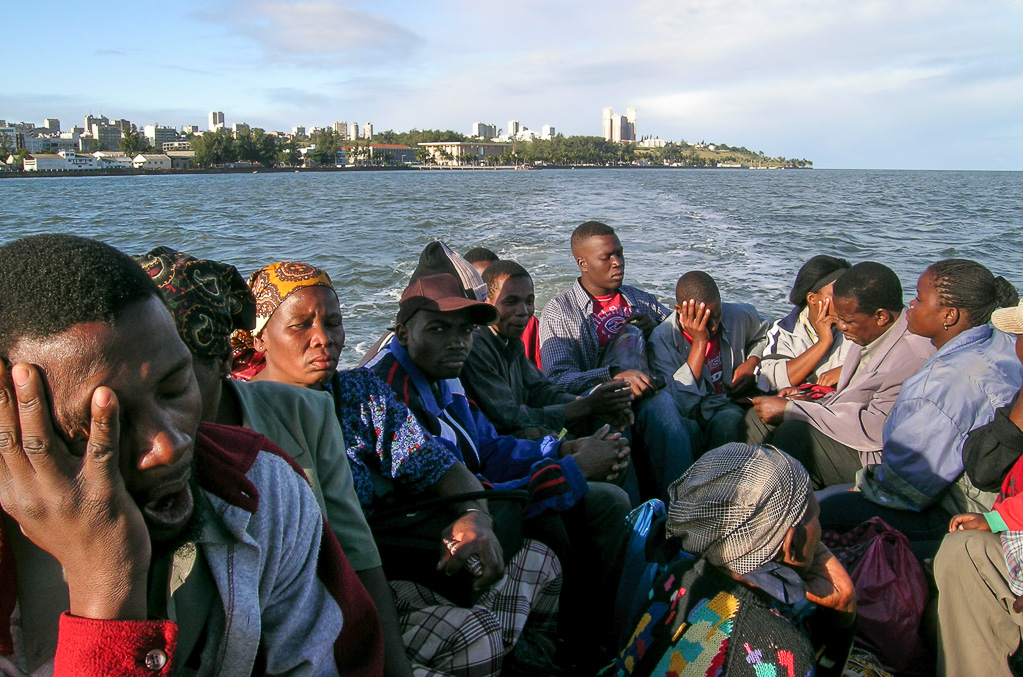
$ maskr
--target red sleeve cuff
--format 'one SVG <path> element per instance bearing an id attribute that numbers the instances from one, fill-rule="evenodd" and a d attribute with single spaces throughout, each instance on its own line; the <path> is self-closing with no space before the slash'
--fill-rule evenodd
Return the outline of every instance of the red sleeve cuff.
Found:
<path id="1" fill-rule="evenodd" d="M 58 644 L 54 662 L 54 677 L 75 675 L 82 677 L 99 677 L 116 674 L 131 677 L 169 676 L 173 674 L 173 654 L 176 647 L 178 631 L 176 623 L 165 620 L 139 621 L 100 620 L 77 617 L 66 612 L 60 617 Z"/>

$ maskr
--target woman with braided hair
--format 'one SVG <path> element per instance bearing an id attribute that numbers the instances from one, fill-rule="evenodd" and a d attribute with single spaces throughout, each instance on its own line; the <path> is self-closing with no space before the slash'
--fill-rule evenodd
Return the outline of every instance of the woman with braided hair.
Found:
<path id="1" fill-rule="evenodd" d="M 882 463 L 867 466 L 857 473 L 855 492 L 840 492 L 821 501 L 824 527 L 851 528 L 873 516 L 879 516 L 915 542 L 917 555 L 933 554 L 953 514 L 988 511 L 996 497 L 975 488 L 964 474 L 962 451 L 969 431 L 992 420 L 996 410 L 1010 402 L 1023 382 L 1023 368 L 1016 356 L 1014 338 L 988 324 L 993 310 L 1017 304 L 1018 293 L 1003 277 L 997 277 L 979 263 L 964 259 L 945 259 L 929 266 L 917 281 L 917 297 L 910 303 L 907 315 L 909 332 L 929 338 L 938 351 L 905 383 L 883 429 Z"/>

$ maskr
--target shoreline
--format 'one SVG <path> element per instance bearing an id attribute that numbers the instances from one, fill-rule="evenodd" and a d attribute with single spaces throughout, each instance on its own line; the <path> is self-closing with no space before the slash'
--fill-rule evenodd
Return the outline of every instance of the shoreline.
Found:
<path id="1" fill-rule="evenodd" d="M 258 167 L 181 169 L 159 170 L 137 170 L 107 169 L 52 171 L 0 171 L 0 179 L 30 178 L 79 177 L 100 176 L 109 177 L 187 175 L 290 173 L 372 172 L 413 171 L 495 171 L 524 170 L 528 171 L 613 169 L 644 170 L 683 170 L 706 171 L 737 170 L 747 171 L 766 170 L 804 171 L 812 168 L 690 167 L 675 167 L 660 165 L 641 166 L 561 165 L 547 165 L 542 167 L 504 165 L 498 166 L 373 166 L 286 168 L 268 168 Z"/>

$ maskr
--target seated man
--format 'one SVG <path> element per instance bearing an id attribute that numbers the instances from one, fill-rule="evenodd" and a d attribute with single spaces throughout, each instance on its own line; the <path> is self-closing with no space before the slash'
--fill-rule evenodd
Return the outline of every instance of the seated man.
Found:
<path id="1" fill-rule="evenodd" d="M 691 438 L 700 432 L 679 415 L 669 391 L 658 392 L 653 374 L 602 362 L 606 348 L 626 323 L 634 324 L 646 337 L 669 313 L 652 295 L 624 284 L 625 260 L 623 247 L 613 228 L 597 221 L 587 221 L 576 228 L 571 237 L 571 246 L 580 274 L 571 288 L 552 299 L 544 309 L 540 323 L 541 356 L 544 372 L 553 384 L 573 394 L 582 394 L 593 387 L 616 378 L 628 381 L 638 404 L 633 443 L 642 453 L 638 459 L 643 463 L 654 493 L 663 494 L 669 484 L 683 473 L 693 460 Z"/>
<path id="2" fill-rule="evenodd" d="M 293 462 L 264 437 L 251 431 L 200 423 L 202 404 L 188 352 L 153 281 L 131 258 L 102 243 L 66 235 L 41 235 L 0 246 L 0 358 L 0 501 L 4 508 L 0 544 L 7 555 L 1 581 L 4 619 L 0 648 L 24 671 L 63 675 L 213 674 L 247 676 L 258 670 L 273 674 L 381 674 L 382 648 L 375 610 L 321 518 L 315 497 Z"/>
<path id="3" fill-rule="evenodd" d="M 394 339 L 366 366 L 403 398 L 424 428 L 447 445 L 473 471 L 492 483 L 509 488 L 527 486 L 531 477 L 553 462 L 561 466 L 563 479 L 532 488 L 535 494 L 525 522 L 525 535 L 539 539 L 554 550 L 563 566 L 567 600 L 561 606 L 568 621 L 581 611 L 573 606 L 581 598 L 610 614 L 615 555 L 625 532 L 625 519 L 631 503 L 621 488 L 607 483 L 629 468 L 627 442 L 606 426 L 590 437 L 560 442 L 549 436 L 537 442 L 498 435 L 489 420 L 467 400 L 459 376 L 473 344 L 473 327 L 495 321 L 497 313 L 493 306 L 464 298 L 455 277 L 443 274 L 422 277 L 405 290 L 400 301 Z M 592 590 L 611 591 L 595 600 Z M 570 543 L 559 542 L 561 531 Z"/>
<path id="4" fill-rule="evenodd" d="M 524 345 L 526 358 L 539 369 L 541 368 L 539 339 L 539 323 L 535 316 L 531 314 L 524 329 L 520 334 L 520 339 Z M 475 247 L 466 253 L 465 258 L 482 276 L 490 265 L 500 260 L 498 256 L 490 250 L 482 247 Z"/>
<path id="5" fill-rule="evenodd" d="M 701 271 L 691 271 L 681 276 L 677 282 L 675 311 L 653 331 L 648 349 L 652 371 L 665 379 L 682 415 L 697 421 L 704 434 L 707 450 L 742 440 L 744 410 L 729 399 L 755 392 L 757 367 L 766 344 L 767 321 L 750 304 L 722 303 L 717 285 L 710 275 Z"/>
<path id="6" fill-rule="evenodd" d="M 598 386 L 585 396 L 578 397 L 555 386 L 526 358 L 524 347 L 520 339 L 527 324 L 533 317 L 535 296 L 532 280 L 526 270 L 515 262 L 506 260 L 494 263 L 482 273 L 488 289 L 487 303 L 497 308 L 497 322 L 493 325 L 476 327 L 473 346 L 460 378 L 470 399 L 476 403 L 500 433 L 535 439 L 558 434 L 564 427 L 585 435 L 593 432 L 577 427 L 592 417 L 611 424 L 620 431 L 632 424 L 631 410 L 632 392 L 624 380 L 615 380 Z"/>
<path id="7" fill-rule="evenodd" d="M 916 372 L 936 351 L 928 339 L 909 332 L 904 309 L 902 286 L 896 274 L 884 265 L 872 262 L 863 262 L 853 266 L 835 282 L 833 303 L 839 330 L 854 344 L 843 366 L 836 391 L 815 401 L 801 401 L 785 398 L 791 391 L 783 390 L 781 396 L 754 398 L 754 408 L 746 417 L 747 441 L 757 445 L 767 440 L 792 455 L 806 467 L 816 489 L 853 482 L 860 467 L 881 462 L 884 424 L 893 407 L 905 380 Z"/>

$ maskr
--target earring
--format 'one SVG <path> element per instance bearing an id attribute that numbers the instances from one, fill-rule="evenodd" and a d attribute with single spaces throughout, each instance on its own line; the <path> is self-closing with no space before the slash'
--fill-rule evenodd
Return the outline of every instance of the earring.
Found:
<path id="1" fill-rule="evenodd" d="M 945 331 L 948 331 L 949 329 L 949 325 L 947 324 L 943 324 L 943 327 Z"/>
<path id="2" fill-rule="evenodd" d="M 264 351 L 264 347 L 260 346 L 255 349 L 259 352 L 263 352 Z M 947 330 L 947 325 L 946 328 Z"/>

